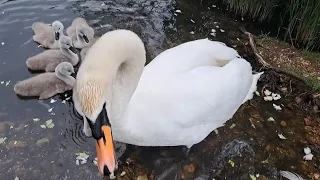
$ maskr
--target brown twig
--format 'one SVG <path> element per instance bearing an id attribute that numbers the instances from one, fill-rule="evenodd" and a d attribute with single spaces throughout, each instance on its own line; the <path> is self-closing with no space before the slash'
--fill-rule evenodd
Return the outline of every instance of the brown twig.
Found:
<path id="1" fill-rule="evenodd" d="M 272 68 L 272 66 L 265 61 L 264 60 L 260 54 L 259 53 L 257 49 L 255 44 L 253 35 L 249 32 L 244 29 L 245 28 L 240 28 L 241 31 L 248 36 L 249 42 L 252 49 L 259 62 L 264 66 L 262 67 Z"/>
<path id="2" fill-rule="evenodd" d="M 254 40 L 254 35 L 253 35 L 249 32 L 244 29 L 245 28 L 240 27 L 239 29 L 246 35 L 248 36 L 249 42 L 250 45 L 253 52 L 257 58 L 258 62 L 263 65 L 262 66 L 260 69 L 260 71 L 265 68 L 273 70 L 278 73 L 284 74 L 295 78 L 301 81 L 306 84 L 307 84 L 306 80 L 299 76 L 294 73 L 280 69 L 281 68 L 274 67 L 265 61 L 259 53 L 256 47 Z"/>

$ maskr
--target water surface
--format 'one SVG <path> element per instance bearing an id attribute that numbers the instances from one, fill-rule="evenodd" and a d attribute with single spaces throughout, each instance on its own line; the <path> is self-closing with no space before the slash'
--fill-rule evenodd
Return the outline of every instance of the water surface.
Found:
<path id="1" fill-rule="evenodd" d="M 200 38 L 208 38 L 221 41 L 236 48 L 242 44 L 238 38 L 242 36 L 237 28 L 241 23 L 227 15 L 223 7 L 218 6 L 212 1 L 204 1 L 198 2 L 185 0 L 175 1 L 163 0 L 157 1 L 153 0 L 125 1 L 115 0 L 106 2 L 94 0 L 89 1 L 81 0 L 21 1 L 0 1 L 0 83 L 0 92 L 1 96 L 0 107 L 0 137 L 7 137 L 5 143 L 0 145 L 0 178 L 5 179 L 13 179 L 18 176 L 21 180 L 32 179 L 101 179 L 97 173 L 97 168 L 92 161 L 95 157 L 95 149 L 93 140 L 84 136 L 82 132 L 82 122 L 75 117 L 70 92 L 55 96 L 56 103 L 50 103 L 50 99 L 43 101 L 31 99 L 20 98 L 14 94 L 13 87 L 16 82 L 35 75 L 28 70 L 25 64 L 27 58 L 43 51 L 32 39 L 31 24 L 36 21 L 50 23 L 58 19 L 67 27 L 71 24 L 72 20 L 78 16 L 84 17 L 95 30 L 97 35 L 119 28 L 124 28 L 132 30 L 141 36 L 146 45 L 148 53 L 148 61 L 164 50 L 184 42 Z M 249 175 L 260 174 L 271 179 L 279 179 L 278 170 L 285 170 L 295 171 L 301 174 L 306 174 L 314 168 L 313 162 L 302 162 L 303 149 L 306 145 L 303 127 L 303 120 L 307 115 L 298 108 L 289 109 L 285 107 L 293 100 L 284 97 L 276 104 L 284 104 L 283 112 L 277 112 L 273 107 L 271 102 L 265 102 L 262 97 L 255 97 L 251 104 L 247 103 L 241 107 L 232 120 L 228 121 L 225 127 L 219 128 L 217 133 L 214 132 L 201 143 L 193 147 L 188 158 L 182 156 L 181 147 L 143 148 L 128 145 L 126 152 L 120 159 L 120 169 L 117 173 L 118 179 L 133 179 L 146 174 L 151 179 L 236 179 L 249 179 Z M 76 156 L 77 152 L 85 152 L 90 155 L 86 164 L 76 165 Z M 52 119 L 55 125 L 52 129 L 44 129 L 40 127 L 48 119 Z M 281 140 L 278 136 L 279 132 L 290 140 Z M 286 121 L 287 127 L 279 126 L 282 120 Z M 272 117 L 277 121 L 273 122 L 267 121 L 268 117 Z M 118 175 L 123 171 L 128 173 L 122 177 Z M 213 29 L 217 30 L 215 36 L 211 35 Z M 39 122 L 34 122 L 33 118 L 40 118 Z M 264 81 L 259 85 L 263 86 L 268 81 Z M 240 54 L 247 57 L 252 61 L 248 55 Z M 182 13 L 176 12 L 178 8 Z"/>

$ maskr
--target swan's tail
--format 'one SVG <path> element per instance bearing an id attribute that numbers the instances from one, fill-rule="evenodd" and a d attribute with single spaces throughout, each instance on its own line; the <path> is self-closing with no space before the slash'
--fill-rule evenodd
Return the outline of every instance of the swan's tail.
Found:
<path id="1" fill-rule="evenodd" d="M 257 83 L 260 77 L 264 72 L 259 72 L 261 73 L 254 74 L 253 77 L 252 83 L 248 93 L 242 103 L 242 104 L 249 100 L 251 100 L 253 97 L 253 95 L 257 88 Z"/>

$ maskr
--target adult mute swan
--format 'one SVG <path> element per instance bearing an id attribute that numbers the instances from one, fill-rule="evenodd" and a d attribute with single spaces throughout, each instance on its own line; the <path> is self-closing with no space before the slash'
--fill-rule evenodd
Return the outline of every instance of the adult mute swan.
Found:
<path id="1" fill-rule="evenodd" d="M 84 117 L 84 131 L 87 136 L 92 135 L 96 142 L 99 172 L 105 175 L 114 172 L 117 166 L 112 140 L 140 146 L 178 146 L 183 145 L 189 148 L 203 140 L 215 129 L 224 125 L 224 123 L 232 117 L 240 106 L 248 93 L 253 81 L 252 70 L 250 63 L 240 57 L 234 49 L 228 47 L 222 43 L 204 39 L 188 42 L 164 51 L 145 67 L 146 55 L 144 44 L 136 34 L 128 30 L 115 30 L 106 33 L 98 39 L 88 51 L 78 71 L 73 92 L 73 100 L 77 112 Z"/>

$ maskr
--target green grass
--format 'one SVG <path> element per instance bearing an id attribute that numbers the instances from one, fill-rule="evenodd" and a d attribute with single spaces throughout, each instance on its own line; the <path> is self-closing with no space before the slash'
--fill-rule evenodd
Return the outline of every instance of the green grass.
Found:
<path id="1" fill-rule="evenodd" d="M 316 79 L 318 78 L 312 77 L 305 77 L 304 75 L 308 73 L 303 70 L 298 68 L 294 68 L 290 67 L 292 68 L 286 68 L 285 70 L 291 73 L 293 73 L 297 76 L 298 76 L 302 79 L 303 79 L 305 83 L 315 91 L 320 91 L 320 80 Z"/>
<path id="2" fill-rule="evenodd" d="M 320 49 L 320 0 L 223 0 L 230 8 L 234 12 L 239 15 L 253 19 L 259 20 L 261 22 L 268 22 L 271 18 L 274 19 L 278 18 L 279 23 L 281 27 L 285 29 L 284 40 L 288 42 L 297 47 L 308 50 L 314 50 Z M 279 11 L 276 15 L 282 14 L 282 17 L 277 17 L 273 18 L 271 17 L 275 16 L 275 11 Z"/>

